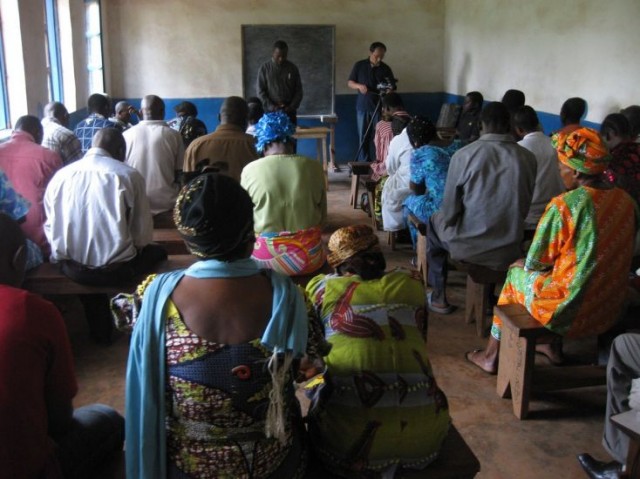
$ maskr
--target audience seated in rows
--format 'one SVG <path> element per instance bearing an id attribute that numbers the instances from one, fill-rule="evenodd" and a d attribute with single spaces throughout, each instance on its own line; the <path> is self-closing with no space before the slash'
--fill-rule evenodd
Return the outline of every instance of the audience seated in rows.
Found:
<path id="1" fill-rule="evenodd" d="M 254 223 L 256 242 L 253 257 L 260 265 L 291 276 L 311 274 L 323 266 L 325 259 L 321 236 L 323 226 L 327 216 L 327 199 L 324 173 L 320 162 L 293 153 L 293 137 L 295 126 L 284 112 L 274 112 L 263 115 L 256 127 L 257 150 L 265 156 L 248 164 L 242 171 L 241 183 L 251 197 L 254 205 Z"/>
<path id="2" fill-rule="evenodd" d="M 303 296 L 289 278 L 274 271 L 263 270 L 250 258 L 255 238 L 253 231 L 253 201 L 234 179 L 215 173 L 205 173 L 192 180 L 180 193 L 175 208 L 176 226 L 191 251 L 200 260 L 188 269 L 160 275 L 142 284 L 135 296 L 119 295 L 112 303 L 119 317 L 129 317 L 136 311 L 126 379 L 126 458 L 127 478 L 187 477 L 303 477 L 307 460 L 305 433 L 293 385 L 295 374 L 294 364 L 304 355 L 311 364 L 318 364 L 328 348 L 323 338 L 320 325 L 312 326 L 313 319 L 307 316 Z"/>
<path id="3" fill-rule="evenodd" d="M 151 245 L 153 226 L 143 177 L 137 170 L 124 164 L 126 146 L 122 132 L 113 128 L 99 130 L 93 140 L 93 146 L 81 161 L 75 162 L 61 169 L 54 177 L 47 188 L 44 201 L 46 214 L 45 232 L 52 246 L 51 260 L 60 263 L 62 272 L 73 280 L 81 283 L 101 285 L 116 285 L 148 270 L 167 255 L 156 245 Z"/>
<path id="4" fill-rule="evenodd" d="M 170 219 L 179 188 L 178 176 L 182 168 L 184 156 L 184 148 L 182 138 L 178 132 L 170 128 L 164 120 L 165 112 L 165 105 L 162 99 L 154 95 L 148 95 L 143 98 L 141 104 L 142 121 L 123 133 L 127 148 L 125 163 L 139 171 L 144 179 L 152 215 L 162 214 Z"/>
<path id="5" fill-rule="evenodd" d="M 447 147 L 432 146 L 429 143 L 436 138 L 436 127 L 431 121 L 423 117 L 414 117 L 407 127 L 407 131 L 413 150 L 410 167 L 410 186 L 412 193 L 405 200 L 403 204 L 406 224 L 409 228 L 414 248 L 416 244 L 417 231 L 413 223 L 406 220 L 409 213 L 413 214 L 417 219 L 424 223 L 440 208 L 451 157 L 462 145 L 461 140 L 456 140 Z"/>
<path id="6" fill-rule="evenodd" d="M 25 221 L 26 216 L 31 206 L 30 202 L 17 192 L 4 172 L 0 168 L 0 214 L 4 214 L 19 224 Z M 26 247 L 26 270 L 30 270 L 42 264 L 44 260 L 42 252 L 38 246 L 30 239 L 25 239 Z"/>
<path id="7" fill-rule="evenodd" d="M 248 110 L 247 121 L 248 125 L 245 133 L 255 136 L 255 127 L 260 119 L 264 114 L 264 109 L 261 102 L 259 98 L 255 97 L 250 97 L 247 101 Z"/>
<path id="8" fill-rule="evenodd" d="M 531 106 L 523 106 L 516 111 L 514 117 L 514 123 L 519 140 L 518 144 L 533 153 L 536 159 L 537 169 L 534 192 L 529 212 L 525 220 L 525 234 L 531 237 L 547 205 L 551 199 L 566 190 L 559 172 L 557 154 L 549 138 L 541 131 L 538 116 Z"/>
<path id="9" fill-rule="evenodd" d="M 203 136 L 193 141 L 186 151 L 184 161 L 184 172 L 195 172 L 206 166 L 210 166 L 227 175 L 239 181 L 242 170 L 249 163 L 259 157 L 255 147 L 255 138 L 246 133 L 248 108 L 246 101 L 240 97 L 233 96 L 225 99 L 221 107 L 219 115 L 220 123 L 214 132 Z"/>
<path id="10" fill-rule="evenodd" d="M 120 101 L 115 104 L 114 110 L 114 115 L 108 119 L 114 124 L 116 128 L 120 129 L 121 131 L 125 131 L 132 126 L 131 121 L 132 115 L 138 113 L 134 110 L 136 109 L 126 101 Z"/>
<path id="11" fill-rule="evenodd" d="M 566 100 L 563 104 L 560 111 L 560 119 L 563 126 L 558 132 L 569 133 L 577 129 L 581 126 L 580 123 L 586 112 L 587 104 L 584 99 L 577 97 L 573 97 Z"/>
<path id="12" fill-rule="evenodd" d="M 65 106 L 59 102 L 49 102 L 44 109 L 44 118 L 42 119 L 43 133 L 42 146 L 58 153 L 64 165 L 68 164 L 83 157 L 82 147 L 79 140 L 72 131 L 68 129 L 69 125 L 69 115 Z"/>
<path id="13" fill-rule="evenodd" d="M 531 152 L 517 144 L 509 133 L 511 128 L 509 112 L 503 103 L 493 102 L 484 107 L 481 115 L 482 135 L 478 140 L 457 151 L 451 160 L 440 211 L 430 217 L 427 234 L 428 280 L 433 289 L 428 298 L 429 308 L 435 312 L 447 314 L 453 310 L 446 297 L 446 286 L 448 271 L 447 260 L 449 253 L 454 260 L 475 264 L 496 270 L 506 270 L 511 262 L 520 257 L 524 230 L 524 222 L 529 210 L 534 190 L 536 171 L 536 160 Z"/>
<path id="14" fill-rule="evenodd" d="M 385 163 L 388 177 L 382 188 L 381 199 L 381 209 L 383 228 L 386 231 L 390 231 L 394 232 L 404 229 L 404 220 L 402 206 L 405 199 L 411 192 L 409 187 L 410 175 L 410 165 L 413 149 L 405 127 L 401 133 L 394 137 L 391 141 Z"/>
<path id="15" fill-rule="evenodd" d="M 45 259 L 49 258 L 50 248 L 43 227 L 46 217 L 43 202 L 45 191 L 50 180 L 53 176 L 63 165 L 61 158 L 58 154 L 40 145 L 43 135 L 43 128 L 39 119 L 33 116 L 26 115 L 19 118 L 16 123 L 10 140 L 0 145 L 0 169 L 3 170 L 17 192 L 29 201 L 31 206 L 21 227 L 26 237 L 36 243 L 40 248 Z"/>
<path id="16" fill-rule="evenodd" d="M 623 114 L 617 113 L 608 115 L 603 122 L 601 126 L 600 133 L 610 150 L 611 158 L 608 169 L 605 172 L 606 177 L 613 183 L 624 190 L 640 205 L 640 143 L 635 142 L 631 132 L 631 128 L 627 119 Z"/>
<path id="17" fill-rule="evenodd" d="M 596 131 L 588 128 L 580 128 L 570 133 L 555 134 L 553 140 L 563 170 L 570 170 L 563 177 L 569 191 L 552 199 L 540 221 L 526 259 L 520 259 L 511 265 L 498 304 L 522 304 L 534 318 L 551 331 L 562 336 L 575 337 L 600 334 L 608 330 L 616 321 L 625 301 L 627 289 L 627 279 L 633 253 L 634 239 L 639 223 L 635 203 L 627 193 L 608 182 L 602 175 L 610 159 L 606 145 Z M 467 359 L 486 372 L 493 374 L 497 372 L 501 333 L 501 320 L 494 315 L 489 341 L 485 350 L 477 350 L 467 354 Z M 547 356 L 553 364 L 562 363 L 561 342 L 536 346 L 537 350 Z"/>
<path id="18" fill-rule="evenodd" d="M 0 229 L 3 233 L 0 243 L 0 461 L 3 477 L 22 478 L 94 477 L 103 467 L 103 463 L 122 450 L 124 435 L 124 420 L 116 411 L 104 405 L 96 404 L 73 409 L 72 401 L 78 390 L 74 369 L 72 352 L 63 318 L 57 308 L 50 302 L 19 288 L 24 278 L 25 252 L 24 237 L 18 225 L 7 216 L 0 214 Z"/>
<path id="19" fill-rule="evenodd" d="M 94 134 L 99 130 L 103 128 L 121 128 L 108 119 L 110 112 L 110 100 L 106 95 L 95 93 L 88 98 L 88 105 L 89 116 L 77 124 L 75 128 L 74 133 L 81 143 L 82 153 L 86 153 L 91 147 Z"/>
<path id="20" fill-rule="evenodd" d="M 450 424 L 447 398 L 438 387 L 429 363 L 426 346 L 427 317 L 423 284 L 408 273 L 398 270 L 385 274 L 386 263 L 373 230 L 365 224 L 338 229 L 329 239 L 329 261 L 336 274 L 316 276 L 307 286 L 306 291 L 314 311 L 323 322 L 325 335 L 333 347 L 326 357 L 325 385 L 315 393 L 308 416 L 310 443 L 326 469 L 343 477 L 398 477 L 393 473 L 399 468 L 423 469 L 436 459 Z"/>
<path id="21" fill-rule="evenodd" d="M 480 135 L 480 115 L 483 107 L 484 101 L 483 95 L 479 92 L 473 91 L 466 94 L 463 105 L 461 114 L 457 122 L 456 130 L 457 138 L 466 143 L 472 142 L 478 139 Z"/>
<path id="22" fill-rule="evenodd" d="M 176 118 L 168 122 L 168 125 L 173 129 L 179 132 L 183 140 L 185 150 L 195 139 L 207 134 L 207 129 L 205 124 L 201 120 L 197 118 L 198 112 L 196 105 L 188 101 L 184 101 L 175 106 L 174 110 L 176 114 Z"/>

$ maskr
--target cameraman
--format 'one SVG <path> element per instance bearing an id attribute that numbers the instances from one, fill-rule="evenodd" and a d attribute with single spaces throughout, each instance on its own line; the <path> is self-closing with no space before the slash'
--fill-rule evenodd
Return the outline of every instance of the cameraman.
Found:
<path id="1" fill-rule="evenodd" d="M 395 79 L 391 68 L 382 61 L 386 52 L 386 46 L 380 42 L 373 42 L 369 48 L 370 54 L 368 58 L 355 63 L 348 80 L 348 87 L 358 91 L 357 106 L 357 123 L 359 140 L 361 147 L 357 161 L 373 161 L 375 157 L 375 148 L 373 144 L 375 125 L 380 119 L 380 109 L 376 110 L 380 95 L 396 89 Z"/>

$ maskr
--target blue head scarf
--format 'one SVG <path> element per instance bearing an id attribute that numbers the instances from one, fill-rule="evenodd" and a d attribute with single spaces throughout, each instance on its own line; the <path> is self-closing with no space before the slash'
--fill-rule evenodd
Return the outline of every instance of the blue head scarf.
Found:
<path id="1" fill-rule="evenodd" d="M 256 125 L 255 133 L 256 141 L 256 148 L 259 153 L 263 152 L 265 147 L 269 144 L 275 142 L 282 142 L 284 143 L 292 141 L 292 137 L 296 130 L 295 126 L 284 112 L 278 111 L 276 112 L 270 112 L 263 115 Z"/>

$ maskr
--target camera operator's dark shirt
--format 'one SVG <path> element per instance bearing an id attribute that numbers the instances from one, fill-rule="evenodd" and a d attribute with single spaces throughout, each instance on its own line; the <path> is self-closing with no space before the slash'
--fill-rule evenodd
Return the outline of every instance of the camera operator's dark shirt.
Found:
<path id="1" fill-rule="evenodd" d="M 381 83 L 390 83 L 395 91 L 396 86 L 394 76 L 390 67 L 382 61 L 378 66 L 372 66 L 368 57 L 367 59 L 356 62 L 354 65 L 348 80 L 363 84 L 367 86 L 368 92 L 364 95 L 358 92 L 357 103 L 357 110 L 365 112 L 374 112 L 379 97 L 378 92 L 377 85 Z"/>

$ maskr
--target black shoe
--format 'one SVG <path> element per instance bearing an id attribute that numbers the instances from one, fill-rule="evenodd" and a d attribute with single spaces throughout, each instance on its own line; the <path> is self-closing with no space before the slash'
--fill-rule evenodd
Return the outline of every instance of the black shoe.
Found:
<path id="1" fill-rule="evenodd" d="M 622 470 L 622 465 L 616 461 L 612 461 L 607 463 L 596 460 L 591 455 L 584 453 L 577 456 L 579 462 L 584 470 L 591 479 L 618 479 Z"/>

